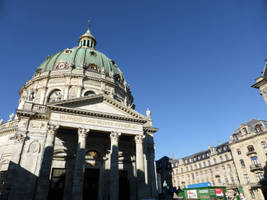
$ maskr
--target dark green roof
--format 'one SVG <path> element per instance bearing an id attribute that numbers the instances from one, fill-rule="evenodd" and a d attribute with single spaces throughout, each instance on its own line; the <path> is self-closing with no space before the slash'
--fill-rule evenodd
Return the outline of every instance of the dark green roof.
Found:
<path id="1" fill-rule="evenodd" d="M 93 64 L 93 65 L 97 65 L 98 71 L 103 71 L 104 68 L 104 73 L 108 76 L 112 70 L 114 75 L 117 74 L 119 75 L 121 80 L 123 81 L 124 79 L 123 74 L 113 60 L 110 59 L 102 53 L 92 48 L 86 48 L 82 47 L 78 46 L 80 47 L 74 47 L 70 49 L 66 49 L 59 52 L 52 56 L 48 56 L 46 59 L 38 68 L 40 72 L 44 72 L 56 70 L 56 66 L 61 62 L 65 62 L 68 66 L 73 68 L 74 69 L 83 69 L 83 68 Z"/>

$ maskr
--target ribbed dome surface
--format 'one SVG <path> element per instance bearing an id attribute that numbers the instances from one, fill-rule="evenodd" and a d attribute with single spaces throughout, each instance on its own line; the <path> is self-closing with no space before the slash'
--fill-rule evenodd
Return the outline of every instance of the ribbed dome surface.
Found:
<path id="1" fill-rule="evenodd" d="M 80 47 L 74 47 L 70 49 L 66 49 L 59 52 L 52 56 L 48 56 L 44 62 L 38 67 L 39 71 L 42 72 L 57 70 L 58 66 L 63 63 L 64 66 L 68 68 L 71 67 L 74 69 L 87 69 L 91 66 L 96 67 L 98 72 L 103 72 L 108 76 L 112 75 L 111 74 L 120 76 L 121 81 L 125 81 L 124 80 L 123 74 L 113 60 L 110 59 L 102 53 L 92 48 L 86 48 L 82 47 L 78 46 Z"/>

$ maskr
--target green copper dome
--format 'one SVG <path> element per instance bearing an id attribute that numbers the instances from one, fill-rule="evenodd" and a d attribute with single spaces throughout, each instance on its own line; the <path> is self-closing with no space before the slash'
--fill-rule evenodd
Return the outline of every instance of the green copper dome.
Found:
<path id="1" fill-rule="evenodd" d="M 72 68 L 73 69 L 83 69 L 100 73 L 104 73 L 107 76 L 111 76 L 115 77 L 122 82 L 124 81 L 123 73 L 120 70 L 113 60 L 110 59 L 102 53 L 94 49 L 96 42 L 95 38 L 91 33 L 89 27 L 86 33 L 80 37 L 79 42 L 79 46 L 68 49 L 63 50 L 59 52 L 52 56 L 48 56 L 44 62 L 38 67 L 37 71 L 41 73 L 44 72 L 56 70 L 68 69 Z"/>

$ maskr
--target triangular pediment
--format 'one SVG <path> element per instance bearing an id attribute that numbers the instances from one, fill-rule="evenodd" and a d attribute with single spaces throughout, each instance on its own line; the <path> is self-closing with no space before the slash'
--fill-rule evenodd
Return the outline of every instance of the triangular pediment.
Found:
<path id="1" fill-rule="evenodd" d="M 50 107 L 65 108 L 71 109 L 73 112 L 73 110 L 82 111 L 93 112 L 111 115 L 134 118 L 138 119 L 147 120 L 147 118 L 139 113 L 130 108 L 127 107 L 121 103 L 111 98 L 106 95 L 102 94 L 103 95 L 96 95 L 87 97 L 83 97 L 69 100 L 66 100 L 49 104 Z"/>

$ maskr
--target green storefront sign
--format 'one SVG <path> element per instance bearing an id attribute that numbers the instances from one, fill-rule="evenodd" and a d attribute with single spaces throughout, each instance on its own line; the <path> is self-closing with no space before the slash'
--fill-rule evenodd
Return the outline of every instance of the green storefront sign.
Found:
<path id="1" fill-rule="evenodd" d="M 203 187 L 199 188 L 190 188 L 184 189 L 184 198 L 188 200 L 192 200 L 196 199 L 197 200 L 225 200 L 225 194 L 226 190 L 225 187 Z"/>

